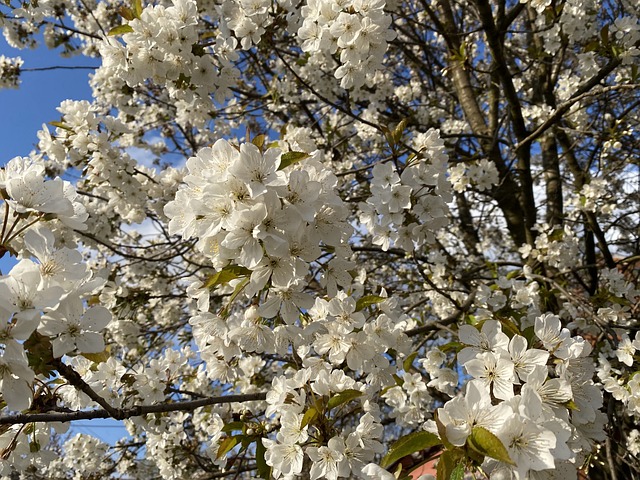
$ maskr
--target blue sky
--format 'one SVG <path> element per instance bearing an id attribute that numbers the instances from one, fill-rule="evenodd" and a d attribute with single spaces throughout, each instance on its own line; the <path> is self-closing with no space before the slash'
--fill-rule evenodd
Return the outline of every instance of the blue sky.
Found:
<path id="1" fill-rule="evenodd" d="M 37 142 L 37 131 L 41 129 L 43 123 L 59 120 L 60 116 L 56 109 L 64 99 L 91 100 L 91 90 L 88 84 L 88 76 L 91 70 L 83 69 L 59 69 L 43 71 L 24 71 L 21 76 L 22 81 L 19 89 L 0 89 L 0 167 L 15 156 L 26 156 L 34 147 Z M 18 50 L 10 47 L 0 35 L 0 55 L 23 58 L 23 69 L 39 68 L 57 66 L 71 67 L 99 65 L 99 60 L 83 57 L 62 58 L 53 51 L 42 48 L 31 50 Z M 93 435 L 109 443 L 114 442 L 127 434 L 121 422 L 106 420 L 74 422 L 71 429 L 72 435 L 79 432 Z M 14 263 L 13 259 L 3 258 L 0 262 L 0 271 L 6 274 Z"/>
<path id="2" fill-rule="evenodd" d="M 28 154 L 37 142 L 36 134 L 43 123 L 58 120 L 60 116 L 56 109 L 63 99 L 91 99 L 91 91 L 88 84 L 88 74 L 92 71 L 84 69 L 78 70 L 65 69 L 46 71 L 24 71 L 21 76 L 22 82 L 19 90 L 0 89 L 0 163 L 3 164 L 15 156 Z M 100 60 L 83 57 L 62 58 L 52 51 L 42 48 L 31 50 L 18 50 L 11 47 L 0 36 L 0 55 L 15 57 L 20 56 L 24 62 L 22 69 L 39 68 L 57 66 L 71 67 L 84 66 L 97 66 Z"/>

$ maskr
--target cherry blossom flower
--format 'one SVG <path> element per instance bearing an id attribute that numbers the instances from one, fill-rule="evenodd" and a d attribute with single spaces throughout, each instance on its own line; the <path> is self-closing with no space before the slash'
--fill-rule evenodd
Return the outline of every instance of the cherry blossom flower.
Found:
<path id="1" fill-rule="evenodd" d="M 76 349 L 83 353 L 98 353 L 103 351 L 105 347 L 103 336 L 99 331 L 106 327 L 111 320 L 111 314 L 107 309 L 101 306 L 91 307 L 85 311 L 80 298 L 74 295 L 70 295 L 60 302 L 59 306 L 54 310 L 48 311 L 42 318 L 42 323 L 38 330 L 42 334 L 52 337 L 53 355 L 57 358 Z"/>
<path id="2" fill-rule="evenodd" d="M 478 358 L 470 360 L 464 364 L 466 371 L 474 378 L 479 380 L 487 387 L 491 386 L 493 395 L 500 399 L 507 400 L 514 396 L 513 383 L 515 378 L 514 371 L 514 365 L 511 361 L 501 358 L 490 352 L 482 353 Z"/>

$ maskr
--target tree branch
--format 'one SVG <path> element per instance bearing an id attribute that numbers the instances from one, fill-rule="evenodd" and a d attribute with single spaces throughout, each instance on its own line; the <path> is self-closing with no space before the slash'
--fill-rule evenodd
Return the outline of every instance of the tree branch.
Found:
<path id="1" fill-rule="evenodd" d="M 65 364 L 60 359 L 56 359 L 53 364 L 63 378 L 64 378 L 73 386 L 84 393 L 95 402 L 99 404 L 110 416 L 115 418 L 118 414 L 118 410 L 110 405 L 106 400 L 95 392 L 90 385 L 86 383 L 78 373 L 71 367 Z"/>
<path id="2" fill-rule="evenodd" d="M 561 120 L 573 105 L 584 98 L 613 90 L 622 89 L 636 89 L 639 85 L 620 85 L 605 87 L 595 92 L 589 91 L 594 87 L 621 63 L 621 59 L 613 59 L 588 81 L 581 85 L 569 99 L 556 108 L 555 112 L 532 133 L 516 145 L 516 151 L 529 146 L 534 141 L 548 129 Z"/>
<path id="3" fill-rule="evenodd" d="M 218 404 L 235 403 L 266 400 L 266 392 L 259 393 L 218 396 L 195 400 L 154 405 L 141 405 L 128 408 L 120 408 L 114 409 L 114 415 L 104 409 L 93 410 L 49 413 L 23 413 L 12 415 L 0 416 L 0 425 L 7 424 L 21 424 L 39 422 L 64 422 L 102 418 L 112 418 L 120 420 L 152 413 L 162 413 L 178 411 L 192 411 L 200 407 Z"/>
<path id="4" fill-rule="evenodd" d="M 417 336 L 417 335 L 440 329 L 454 323 L 464 313 L 469 310 L 472 305 L 476 295 L 476 291 L 475 290 L 469 294 L 469 295 L 463 304 L 451 315 L 438 322 L 431 323 L 406 331 L 405 334 L 409 337 Z"/>

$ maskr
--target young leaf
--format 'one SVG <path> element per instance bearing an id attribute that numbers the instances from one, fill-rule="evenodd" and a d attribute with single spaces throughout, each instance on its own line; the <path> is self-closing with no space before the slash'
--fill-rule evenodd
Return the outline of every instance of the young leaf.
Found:
<path id="1" fill-rule="evenodd" d="M 223 440 L 221 442 L 219 446 L 217 454 L 216 459 L 220 459 L 230 451 L 237 445 L 238 445 L 244 436 L 242 435 L 234 435 L 236 436 L 227 437 Z"/>
<path id="2" fill-rule="evenodd" d="M 205 283 L 204 288 L 208 288 L 210 289 L 218 285 L 226 284 L 230 281 L 240 277 L 245 277 L 250 275 L 251 271 L 247 268 L 235 265 L 230 265 L 212 275 Z"/>
<path id="3" fill-rule="evenodd" d="M 54 362 L 52 346 L 49 337 L 46 336 L 34 331 L 24 343 L 23 346 L 27 349 L 27 353 L 26 353 L 29 364 L 36 374 L 43 375 L 47 377 L 52 377 L 55 369 L 53 365 Z"/>
<path id="4" fill-rule="evenodd" d="M 271 478 L 271 469 L 266 462 L 265 457 L 266 449 L 262 443 L 260 438 L 256 443 L 256 465 L 258 476 L 263 479 L 268 480 Z"/>
<path id="5" fill-rule="evenodd" d="M 101 352 L 97 353 L 82 353 L 81 355 L 91 361 L 97 364 L 107 361 L 110 357 L 110 353 L 111 347 L 107 346 L 105 350 Z"/>
<path id="6" fill-rule="evenodd" d="M 471 448 L 482 454 L 511 465 L 516 465 L 510 457 L 507 450 L 499 438 L 495 436 L 492 432 L 482 427 L 477 426 L 473 428 L 471 435 L 468 438 L 467 442 Z"/>
<path id="7" fill-rule="evenodd" d="M 130 21 L 137 17 L 135 15 L 134 11 L 130 8 L 126 6 L 122 5 L 118 10 L 118 12 L 125 20 Z"/>
<path id="8" fill-rule="evenodd" d="M 522 335 L 522 334 L 516 324 L 509 318 L 498 318 L 499 321 L 502 327 L 502 331 L 510 338 L 513 338 L 514 335 Z"/>
<path id="9" fill-rule="evenodd" d="M 250 277 L 246 277 L 239 283 L 236 286 L 233 293 L 230 296 L 226 305 L 220 309 L 218 314 L 223 317 L 227 316 L 230 308 L 233 303 L 237 297 L 242 291 L 250 281 Z"/>
<path id="10" fill-rule="evenodd" d="M 328 400 L 328 411 L 334 408 L 350 401 L 361 396 L 362 396 L 362 392 L 352 389 L 348 389 L 336 394 Z"/>
<path id="11" fill-rule="evenodd" d="M 239 421 L 235 421 L 224 425 L 222 429 L 222 431 L 226 433 L 230 433 L 234 431 L 242 431 L 244 426 L 244 422 Z"/>
<path id="12" fill-rule="evenodd" d="M 451 473 L 448 480 L 463 480 L 465 473 L 465 468 L 464 463 L 458 463 Z"/>
<path id="13" fill-rule="evenodd" d="M 395 145 L 395 140 L 393 134 L 389 128 L 383 125 L 380 125 L 380 128 L 384 134 L 390 147 L 393 149 Z"/>
<path id="14" fill-rule="evenodd" d="M 411 370 L 412 366 L 414 360 L 418 354 L 418 352 L 413 352 L 404 360 L 403 365 L 403 369 L 405 372 L 409 372 Z"/>
<path id="15" fill-rule="evenodd" d="M 250 142 L 252 143 L 261 150 L 263 146 L 266 138 L 267 137 L 263 134 L 260 134 L 253 138 L 254 139 Z"/>
<path id="16" fill-rule="evenodd" d="M 358 299 L 356 303 L 356 311 L 360 311 L 369 306 L 380 303 L 388 299 L 387 298 L 375 295 L 367 295 Z"/>
<path id="17" fill-rule="evenodd" d="M 318 414 L 318 410 L 314 407 L 312 405 L 305 413 L 301 422 L 300 428 L 302 429 L 313 421 Z"/>
<path id="18" fill-rule="evenodd" d="M 447 450 L 442 453 L 439 458 L 436 475 L 437 480 L 450 480 L 451 475 L 455 467 L 458 456 L 454 451 Z"/>
<path id="19" fill-rule="evenodd" d="M 408 119 L 405 118 L 397 125 L 392 134 L 393 136 L 394 143 L 396 144 L 400 143 L 401 140 L 405 129 L 408 122 Z"/>
<path id="20" fill-rule="evenodd" d="M 134 31 L 132 27 L 129 25 L 124 24 L 126 25 L 122 25 L 114 27 L 108 32 L 108 35 L 111 36 L 121 35 L 126 33 L 130 33 Z"/>
<path id="21" fill-rule="evenodd" d="M 58 128 L 61 128 L 68 131 L 72 131 L 74 130 L 70 127 L 61 122 L 57 121 L 48 122 L 50 123 L 48 124 Z"/>
<path id="22" fill-rule="evenodd" d="M 443 345 L 438 346 L 438 349 L 445 353 L 452 351 L 460 351 L 464 346 L 462 343 L 458 342 L 450 342 Z"/>
<path id="23" fill-rule="evenodd" d="M 398 460 L 419 451 L 438 445 L 442 444 L 441 440 L 433 433 L 425 431 L 418 431 L 407 435 L 399 439 L 390 447 L 389 451 L 382 460 L 380 464 L 384 469 Z"/>
<path id="24" fill-rule="evenodd" d="M 283 154 L 282 154 L 278 170 L 282 170 L 287 167 L 294 164 L 299 162 L 311 156 L 305 152 L 288 152 Z"/>
<path id="25" fill-rule="evenodd" d="M 134 0 L 134 6 L 133 11 L 135 18 L 139 18 L 138 19 L 141 17 L 142 9 L 142 1 L 140 0 Z"/>

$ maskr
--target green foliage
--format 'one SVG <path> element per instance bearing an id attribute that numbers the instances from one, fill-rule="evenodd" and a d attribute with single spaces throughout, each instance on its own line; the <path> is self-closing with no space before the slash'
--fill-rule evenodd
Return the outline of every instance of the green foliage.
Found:
<path id="1" fill-rule="evenodd" d="M 390 447 L 389 451 L 382 460 L 380 464 L 384 469 L 397 461 L 407 456 L 425 449 L 442 444 L 442 441 L 434 433 L 423 431 L 418 431 L 404 436 L 399 439 Z"/>
<path id="2" fill-rule="evenodd" d="M 467 445 L 474 450 L 482 455 L 487 456 L 511 465 L 516 465 L 510 457 L 505 447 L 498 437 L 488 430 L 482 427 L 477 426 L 473 428 L 471 435 L 467 438 Z"/>
<path id="3" fill-rule="evenodd" d="M 363 393 L 357 390 L 351 389 L 348 389 L 336 394 L 330 398 L 327 405 L 327 409 L 330 410 L 346 403 L 359 397 L 363 395 Z"/>
<path id="4" fill-rule="evenodd" d="M 287 152 L 282 154 L 280 163 L 279 170 L 283 170 L 285 168 L 301 161 L 311 156 L 307 152 L 291 152 Z"/>

